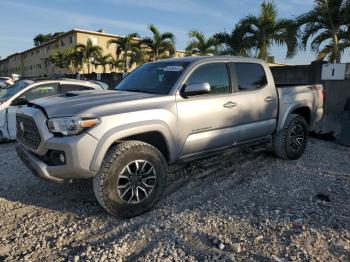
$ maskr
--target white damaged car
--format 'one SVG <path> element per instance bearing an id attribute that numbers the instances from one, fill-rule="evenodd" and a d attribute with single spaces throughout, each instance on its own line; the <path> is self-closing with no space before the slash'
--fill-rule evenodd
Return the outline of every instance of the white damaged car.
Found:
<path id="1" fill-rule="evenodd" d="M 71 79 L 35 79 L 31 80 L 21 80 L 10 86 L 6 89 L 0 89 L 0 140 L 16 140 L 16 113 L 19 107 L 25 106 L 29 102 L 35 99 L 63 94 L 72 91 L 95 90 L 102 90 L 105 88 L 95 81 L 87 81 Z"/>

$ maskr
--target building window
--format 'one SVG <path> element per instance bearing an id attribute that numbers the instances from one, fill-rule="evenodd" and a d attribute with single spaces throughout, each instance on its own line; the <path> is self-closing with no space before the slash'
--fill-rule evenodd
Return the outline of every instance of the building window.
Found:
<path id="1" fill-rule="evenodd" d="M 66 46 L 65 45 L 65 43 L 62 38 L 61 42 L 60 42 L 62 47 Z"/>
<path id="2" fill-rule="evenodd" d="M 70 44 L 73 44 L 74 40 L 74 36 L 70 36 L 69 39 Z"/>

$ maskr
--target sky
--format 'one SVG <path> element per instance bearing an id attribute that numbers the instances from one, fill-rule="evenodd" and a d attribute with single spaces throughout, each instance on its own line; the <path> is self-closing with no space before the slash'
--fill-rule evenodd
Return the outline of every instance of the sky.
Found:
<path id="1" fill-rule="evenodd" d="M 0 56 L 4 58 L 12 53 L 20 52 L 33 47 L 33 37 L 40 33 L 48 33 L 60 31 L 67 31 L 74 28 L 94 31 L 102 29 L 111 34 L 124 35 L 134 32 L 139 33 L 142 37 L 151 35 L 147 28 L 148 24 L 156 24 L 161 31 L 169 31 L 176 34 L 176 48 L 184 50 L 188 42 L 188 32 L 193 29 L 202 31 L 205 35 L 210 36 L 217 32 L 231 32 L 235 24 L 246 15 L 258 13 L 261 0 L 125 0 L 4 0 L 0 0 Z M 312 8 L 313 0 L 275 0 L 281 18 L 294 18 Z M 270 51 L 275 57 L 276 62 L 292 64 L 308 64 L 314 59 L 315 54 L 309 50 L 305 52 L 299 52 L 297 56 L 289 61 L 285 59 L 286 51 L 284 47 L 273 46 Z"/>

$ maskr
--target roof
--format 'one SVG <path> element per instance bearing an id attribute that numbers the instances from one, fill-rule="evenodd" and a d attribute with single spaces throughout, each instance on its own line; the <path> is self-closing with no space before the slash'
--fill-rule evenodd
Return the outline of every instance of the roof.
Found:
<path id="1" fill-rule="evenodd" d="M 155 62 L 170 61 L 185 62 L 189 62 L 189 63 L 197 61 L 214 60 L 222 60 L 233 59 L 243 61 L 248 61 L 252 62 L 252 61 L 256 62 L 261 60 L 247 57 L 229 56 L 224 55 L 226 56 L 224 56 L 190 56 L 179 58 L 170 58 L 168 59 L 155 61 Z"/>

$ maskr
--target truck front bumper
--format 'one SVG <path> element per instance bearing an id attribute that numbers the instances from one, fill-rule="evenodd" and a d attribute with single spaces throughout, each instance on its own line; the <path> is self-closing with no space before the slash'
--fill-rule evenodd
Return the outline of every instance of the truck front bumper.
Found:
<path id="1" fill-rule="evenodd" d="M 26 166 L 37 176 L 53 182 L 64 182 L 65 180 L 78 179 L 86 179 L 95 176 L 97 172 L 90 170 L 91 162 L 98 143 L 98 140 L 88 134 L 83 134 L 79 136 L 65 137 L 52 137 L 48 140 L 46 142 L 40 153 L 22 144 L 17 147 L 17 154 Z M 49 153 L 53 151 L 63 152 L 65 157 L 65 164 L 53 164 L 47 161 Z"/>
<path id="2" fill-rule="evenodd" d="M 60 183 L 64 182 L 64 179 L 62 179 L 51 176 L 47 170 L 47 165 L 39 159 L 32 153 L 24 148 L 24 146 L 20 145 L 16 147 L 17 154 L 18 156 L 22 161 L 32 172 L 35 176 L 39 177 L 52 182 Z"/>
<path id="3" fill-rule="evenodd" d="M 91 163 L 98 144 L 100 140 L 85 132 L 78 135 L 70 136 L 54 136 L 48 129 L 47 124 L 47 116 L 39 109 L 31 107 L 24 107 L 16 114 L 18 132 L 17 133 L 17 139 L 20 145 L 17 149 L 18 155 L 28 167 L 32 170 L 34 174 L 45 179 L 56 182 L 63 182 L 64 180 L 79 179 L 85 179 L 95 176 L 97 172 L 90 169 Z"/>

